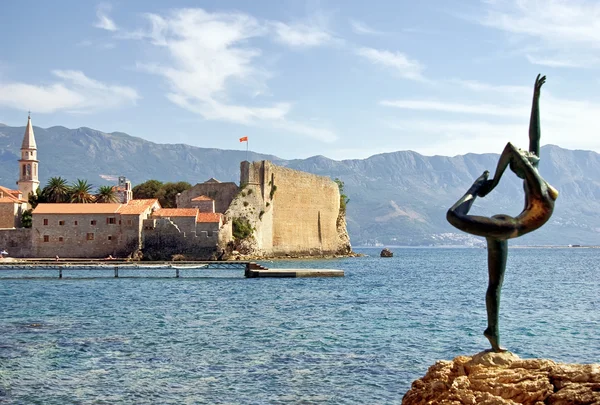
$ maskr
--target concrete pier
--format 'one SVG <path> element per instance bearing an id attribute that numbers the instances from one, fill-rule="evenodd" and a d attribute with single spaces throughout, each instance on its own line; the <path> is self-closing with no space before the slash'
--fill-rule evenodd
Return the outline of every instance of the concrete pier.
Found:
<path id="1" fill-rule="evenodd" d="M 290 278 L 313 277 L 344 277 L 344 271 L 336 269 L 270 269 L 266 270 L 251 270 L 247 272 L 246 277 L 251 278 Z"/>

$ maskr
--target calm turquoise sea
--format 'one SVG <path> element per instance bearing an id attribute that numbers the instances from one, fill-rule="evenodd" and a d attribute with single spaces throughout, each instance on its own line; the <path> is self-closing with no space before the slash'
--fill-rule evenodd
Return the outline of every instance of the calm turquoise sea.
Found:
<path id="1" fill-rule="evenodd" d="M 414 379 L 421 377 L 435 360 L 476 353 L 489 347 L 481 332 L 485 329 L 486 249 L 397 248 L 393 259 L 378 258 L 379 249 L 363 249 L 370 257 L 320 261 L 286 261 L 266 264 L 272 267 L 338 268 L 346 270 L 345 278 L 295 279 L 244 279 L 241 271 L 183 272 L 184 278 L 128 278 L 112 279 L 107 271 L 86 279 L 0 279 L 0 404 L 398 404 Z M 523 358 L 542 357 L 564 362 L 600 362 L 600 249 L 511 249 L 501 303 L 501 343 Z M 37 275 L 57 276 L 54 271 Z"/>

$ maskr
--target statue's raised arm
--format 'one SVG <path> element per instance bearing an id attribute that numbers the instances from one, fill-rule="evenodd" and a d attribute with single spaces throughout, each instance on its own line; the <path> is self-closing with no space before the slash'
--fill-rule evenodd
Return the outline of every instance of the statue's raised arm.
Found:
<path id="1" fill-rule="evenodd" d="M 539 73 L 535 82 L 530 121 L 529 132 L 529 151 L 533 153 L 538 157 L 540 157 L 540 138 L 541 134 L 540 129 L 539 103 L 541 87 L 546 82 L 546 76 L 541 76 L 541 78 Z M 539 162 L 531 162 L 536 168 Z"/>

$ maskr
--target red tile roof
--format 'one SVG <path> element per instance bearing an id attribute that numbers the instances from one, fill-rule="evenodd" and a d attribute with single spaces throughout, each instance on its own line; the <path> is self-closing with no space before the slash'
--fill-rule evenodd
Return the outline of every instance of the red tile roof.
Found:
<path id="1" fill-rule="evenodd" d="M 213 201 L 213 199 L 209 197 L 204 195 L 199 195 L 201 196 L 196 197 L 190 200 L 193 201 Z"/>
<path id="2" fill-rule="evenodd" d="M 198 208 L 162 208 L 153 212 L 153 216 L 158 217 L 196 217 L 198 214 Z"/>
<path id="3" fill-rule="evenodd" d="M 150 208 L 155 204 L 158 203 L 158 199 L 133 199 L 128 202 L 128 204 L 121 205 L 118 212 L 123 215 L 140 215 L 145 211 Z"/>
<path id="4" fill-rule="evenodd" d="M 211 223 L 220 222 L 222 214 L 218 213 L 201 213 L 203 212 L 199 213 L 198 214 L 196 222 L 199 223 Z"/>
<path id="5" fill-rule="evenodd" d="M 112 214 L 117 213 L 122 204 L 115 203 L 40 203 L 33 211 L 33 215 L 42 214 Z"/>
<path id="6" fill-rule="evenodd" d="M 0 186 L 0 192 L 2 193 L 4 198 L 8 198 L 12 200 L 13 203 L 20 203 L 27 202 L 26 198 L 19 199 L 18 196 L 20 192 L 19 190 L 12 190 L 2 186 Z"/>
<path id="7" fill-rule="evenodd" d="M 0 197 L 0 203 L 6 203 L 15 204 L 15 202 L 14 198 L 6 197 Z"/>

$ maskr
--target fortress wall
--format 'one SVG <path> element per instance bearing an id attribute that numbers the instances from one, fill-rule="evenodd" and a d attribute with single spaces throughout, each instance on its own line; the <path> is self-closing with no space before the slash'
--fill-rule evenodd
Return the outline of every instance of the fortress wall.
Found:
<path id="1" fill-rule="evenodd" d="M 216 255 L 220 236 L 219 230 L 210 231 L 186 232 L 180 229 L 176 223 L 170 219 L 166 218 L 144 220 L 143 242 L 143 256 L 144 260 L 171 260 L 173 255 L 182 254 L 189 260 L 207 260 Z"/>
<path id="2" fill-rule="evenodd" d="M 278 166 L 266 161 L 259 162 L 242 162 L 240 183 L 247 184 L 246 189 L 252 189 L 261 197 L 259 201 L 254 201 L 244 209 L 240 205 L 238 200 L 241 196 L 236 197 L 230 208 L 229 216 L 243 216 L 250 219 L 255 228 L 256 247 L 262 254 L 279 256 L 290 255 L 308 255 L 331 254 L 339 252 L 344 243 L 340 237 L 336 224 L 339 213 L 339 190 L 337 184 L 327 177 L 315 175 Z M 255 218 L 259 211 L 263 211 L 262 218 Z"/>
<path id="3" fill-rule="evenodd" d="M 0 230 L 0 250 L 4 249 L 8 252 L 8 256 L 17 258 L 26 257 L 33 257 L 34 255 L 32 244 L 32 240 L 33 230 L 30 228 L 18 228 L 16 229 L 8 229 Z"/>
<path id="4" fill-rule="evenodd" d="M 239 189 L 239 188 L 234 182 L 220 183 L 211 183 L 201 183 L 197 184 L 190 189 L 184 191 L 176 197 L 176 203 L 178 208 L 194 208 L 194 204 L 190 200 L 201 195 L 205 195 L 215 200 L 215 212 L 224 213 L 228 208 Z"/>
<path id="5" fill-rule="evenodd" d="M 315 175 L 281 167 L 270 165 L 269 170 L 270 177 L 276 187 L 273 197 L 273 253 L 280 254 L 302 253 L 306 254 L 317 253 L 334 253 L 338 251 L 340 244 L 336 223 L 339 212 L 339 202 L 340 196 L 337 184 L 327 177 Z"/>

